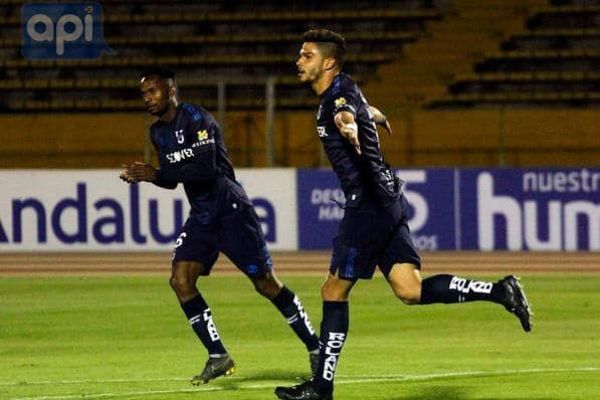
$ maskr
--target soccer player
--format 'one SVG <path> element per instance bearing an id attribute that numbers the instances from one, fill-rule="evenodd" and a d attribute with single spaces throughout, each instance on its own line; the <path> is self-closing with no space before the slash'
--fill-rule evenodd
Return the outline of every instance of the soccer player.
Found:
<path id="1" fill-rule="evenodd" d="M 515 276 L 508 276 L 495 283 L 471 280 L 450 275 L 435 275 L 422 280 L 420 274 L 420 258 L 412 242 L 407 221 L 408 204 L 402 192 L 402 184 L 382 158 L 376 124 L 383 124 L 389 129 L 385 116 L 369 104 L 351 77 L 342 72 L 346 42 L 340 34 L 327 30 L 305 31 L 297 65 L 299 80 L 310 84 L 320 100 L 317 116 L 317 132 L 346 197 L 345 213 L 333 243 L 333 251 L 328 276 L 321 289 L 323 304 L 323 316 L 320 333 L 321 350 L 317 372 L 312 379 L 293 387 L 279 387 L 274 391 L 281 400 L 332 400 L 335 370 L 348 332 L 349 322 L 348 299 L 351 290 L 358 280 L 371 278 L 377 265 L 388 281 L 395 295 L 406 304 L 459 303 L 481 300 L 500 304 L 518 317 L 525 332 L 531 330 L 530 309 L 522 288 Z"/>
<path id="2" fill-rule="evenodd" d="M 199 276 L 208 276 L 221 251 L 252 281 L 258 293 L 270 300 L 287 320 L 290 326 L 307 348 L 312 370 L 317 366 L 319 342 L 299 298 L 276 278 L 257 215 L 243 188 L 238 184 L 218 126 L 211 114 L 201 107 L 178 101 L 174 72 L 158 67 L 144 72 L 140 82 L 141 93 L 148 112 L 158 118 L 150 128 L 150 138 L 157 152 L 160 169 L 139 161 L 125 166 L 120 178 L 128 183 L 149 182 L 166 189 L 174 189 L 182 183 L 192 209 L 175 244 L 172 259 L 171 285 L 192 328 L 210 355 L 202 372 L 192 378 L 191 383 L 197 385 L 234 372 L 235 364 L 225 348 L 211 315 L 211 311 L 196 285 Z"/>

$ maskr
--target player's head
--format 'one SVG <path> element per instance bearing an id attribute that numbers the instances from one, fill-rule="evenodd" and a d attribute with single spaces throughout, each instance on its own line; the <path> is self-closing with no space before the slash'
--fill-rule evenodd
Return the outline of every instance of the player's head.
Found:
<path id="1" fill-rule="evenodd" d="M 140 84 L 141 93 L 146 107 L 149 113 L 156 116 L 162 116 L 172 106 L 176 106 L 177 102 L 176 98 L 177 90 L 175 79 L 175 75 L 173 71 L 165 68 L 157 68 L 146 69 L 141 75 Z"/>
<path id="2" fill-rule="evenodd" d="M 314 29 L 305 32 L 302 36 L 303 43 L 297 63 L 298 75 L 301 81 L 306 82 L 313 82 L 320 79 L 324 75 L 328 73 L 336 74 L 340 72 L 343 66 L 346 47 L 344 38 L 339 34 L 330 30 L 324 29 Z"/>

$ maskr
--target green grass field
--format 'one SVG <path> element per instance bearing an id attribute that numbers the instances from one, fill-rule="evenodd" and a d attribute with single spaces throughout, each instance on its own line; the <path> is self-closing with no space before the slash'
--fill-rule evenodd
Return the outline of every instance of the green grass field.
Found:
<path id="1" fill-rule="evenodd" d="M 205 360 L 205 353 L 189 327 L 164 277 L 149 276 L 105 277 L 0 278 L 0 399 L 244 399 L 274 399 L 273 387 L 279 384 L 293 384 L 308 371 L 307 355 L 282 318 L 268 302 L 257 295 L 243 276 L 215 276 L 201 281 L 201 289 L 210 305 L 222 337 L 238 365 L 236 374 L 197 388 L 189 385 L 188 379 L 200 370 Z M 487 303 L 472 303 L 464 305 L 406 306 L 394 299 L 382 278 L 359 283 L 352 295 L 350 334 L 338 369 L 336 399 L 442 400 L 497 399 L 547 400 L 556 399 L 600 400 L 600 275 L 526 276 L 523 280 L 536 314 L 534 332 L 525 335 L 516 319 L 499 306 Z M 284 276 L 285 282 L 301 296 L 317 328 L 321 317 L 319 288 L 322 278 L 311 276 Z"/>

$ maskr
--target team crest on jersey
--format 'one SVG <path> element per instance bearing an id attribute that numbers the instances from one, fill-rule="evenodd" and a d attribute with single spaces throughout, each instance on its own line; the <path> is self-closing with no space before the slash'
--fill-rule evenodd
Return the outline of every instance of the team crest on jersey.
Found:
<path id="1" fill-rule="evenodd" d="M 178 145 L 179 144 L 183 144 L 185 140 L 184 131 L 183 129 L 179 129 L 181 130 L 176 130 L 174 133 L 176 137 Z"/>
<path id="2" fill-rule="evenodd" d="M 198 137 L 198 141 L 206 140 L 208 138 L 208 134 L 207 130 L 201 130 L 197 132 Z"/>
<path id="3" fill-rule="evenodd" d="M 343 97 L 339 97 L 339 98 L 334 101 L 334 102 L 336 109 L 341 107 L 346 104 L 347 104 L 347 100 Z"/>

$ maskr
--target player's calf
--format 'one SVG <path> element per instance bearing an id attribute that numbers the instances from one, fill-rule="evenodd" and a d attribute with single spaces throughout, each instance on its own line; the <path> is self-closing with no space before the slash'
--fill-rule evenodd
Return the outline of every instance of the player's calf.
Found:
<path id="1" fill-rule="evenodd" d="M 309 352 L 316 353 L 319 349 L 319 341 L 308 315 L 298 296 L 294 294 L 291 290 L 284 286 L 279 292 L 271 301 L 274 305 L 286 319 L 289 325 L 304 344 Z M 311 369 L 312 371 L 312 362 Z"/>

